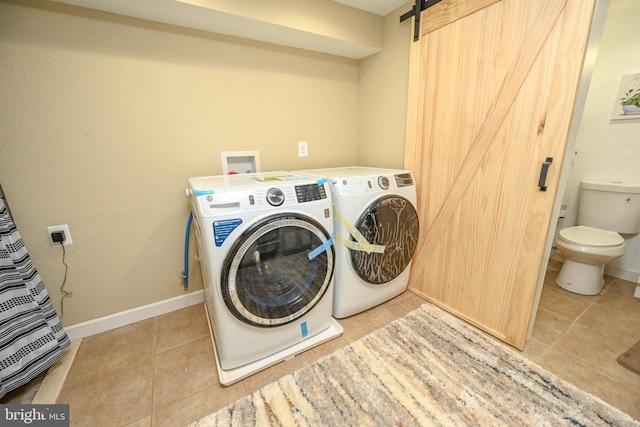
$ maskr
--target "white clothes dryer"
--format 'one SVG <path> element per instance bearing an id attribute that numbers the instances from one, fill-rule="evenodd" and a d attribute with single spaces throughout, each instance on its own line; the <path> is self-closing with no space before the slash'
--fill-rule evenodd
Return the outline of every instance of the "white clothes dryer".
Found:
<path id="1" fill-rule="evenodd" d="M 408 285 L 412 257 L 416 249 L 419 235 L 419 221 L 416 209 L 417 199 L 415 183 L 411 171 L 360 167 L 347 167 L 298 171 L 310 177 L 324 177 L 330 184 L 334 207 L 334 217 L 336 264 L 333 315 L 337 318 L 343 318 L 359 313 L 389 300 L 405 291 Z"/>
<path id="2" fill-rule="evenodd" d="M 330 192 L 327 184 L 288 172 L 262 173 L 188 178 L 188 190 L 193 212 L 193 221 L 204 285 L 206 305 L 220 382 L 228 385 L 298 353 L 340 335 L 343 329 L 332 317 L 332 306 L 335 251 L 332 242 L 333 224 Z"/>

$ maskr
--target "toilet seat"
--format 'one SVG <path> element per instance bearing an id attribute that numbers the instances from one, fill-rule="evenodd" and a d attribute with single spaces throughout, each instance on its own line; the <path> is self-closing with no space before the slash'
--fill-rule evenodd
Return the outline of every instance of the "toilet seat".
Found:
<path id="1" fill-rule="evenodd" d="M 607 247 L 623 245 L 624 243 L 624 238 L 617 233 L 612 231 L 605 230 L 584 226 L 575 226 L 561 229 L 558 237 L 568 243 L 585 246 L 600 247 Z"/>

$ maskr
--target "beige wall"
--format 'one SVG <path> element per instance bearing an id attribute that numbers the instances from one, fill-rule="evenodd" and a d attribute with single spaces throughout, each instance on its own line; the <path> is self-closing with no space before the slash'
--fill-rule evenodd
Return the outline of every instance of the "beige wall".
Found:
<path id="1" fill-rule="evenodd" d="M 384 46 L 382 52 L 361 60 L 359 69 L 358 118 L 358 148 L 357 157 L 360 164 L 365 166 L 399 168 L 403 168 L 406 120 L 407 95 L 410 45 L 413 32 L 413 20 L 400 23 L 400 15 L 411 9 L 411 1 L 386 17 L 384 31 Z"/>
<path id="2" fill-rule="evenodd" d="M 220 151 L 260 150 L 262 171 L 338 166 L 363 163 L 400 168 L 405 125 L 402 101 L 407 64 L 391 64 L 386 54 L 359 64 L 354 60 L 153 23 L 43 1 L 15 0 L 0 2 L 0 181 L 15 219 L 58 311 L 62 294 L 58 291 L 63 275 L 62 252 L 49 244 L 47 225 L 69 224 L 74 244 L 66 249 L 66 261 L 69 266 L 66 288 L 74 294 L 65 300 L 63 323 L 67 326 L 184 294 L 181 277 L 184 231 L 189 208 L 184 192 L 187 177 L 221 173 Z M 194 260 L 189 293 L 203 288 L 197 264 Z M 309 140 L 309 158 L 297 158 L 298 140 Z M 358 136 L 367 129 L 367 122 L 372 122 L 373 135 Z M 396 37 L 385 33 L 385 39 L 395 43 Z M 404 33 L 409 24 L 392 29 Z"/>

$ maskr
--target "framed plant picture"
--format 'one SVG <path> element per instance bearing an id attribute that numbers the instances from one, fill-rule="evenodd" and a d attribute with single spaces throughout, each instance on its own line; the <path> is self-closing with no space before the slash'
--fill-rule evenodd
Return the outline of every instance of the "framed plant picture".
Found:
<path id="1" fill-rule="evenodd" d="M 611 120 L 619 120 L 640 119 L 640 73 L 631 74 L 623 75 L 621 81 L 613 110 Z"/>

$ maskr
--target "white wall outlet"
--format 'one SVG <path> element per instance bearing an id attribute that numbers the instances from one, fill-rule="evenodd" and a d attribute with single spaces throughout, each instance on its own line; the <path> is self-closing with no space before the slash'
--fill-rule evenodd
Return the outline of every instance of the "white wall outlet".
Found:
<path id="1" fill-rule="evenodd" d="M 68 246 L 73 244 L 68 224 L 61 225 L 49 226 L 47 228 L 49 239 L 53 246 L 57 246 L 60 244 L 53 241 L 51 234 L 57 231 L 63 231 L 64 233 L 65 240 L 62 242 L 64 246 Z"/>
<path id="2" fill-rule="evenodd" d="M 308 142 L 306 141 L 299 141 L 298 144 L 298 156 L 301 157 L 307 157 L 308 155 Z"/>

